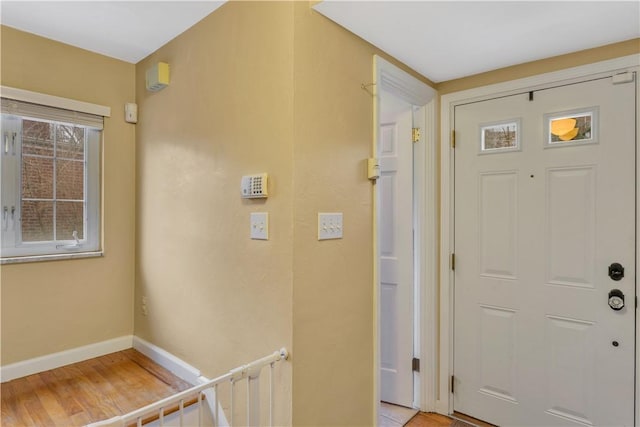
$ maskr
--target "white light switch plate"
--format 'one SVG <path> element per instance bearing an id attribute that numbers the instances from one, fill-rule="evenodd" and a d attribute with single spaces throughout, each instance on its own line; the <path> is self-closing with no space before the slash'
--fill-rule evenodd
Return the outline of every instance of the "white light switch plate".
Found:
<path id="1" fill-rule="evenodd" d="M 259 212 L 257 213 L 250 213 L 250 228 L 251 226 L 250 235 L 251 239 L 264 240 L 268 240 L 268 212 Z"/>
<path id="2" fill-rule="evenodd" d="M 341 239 L 343 236 L 343 213 L 318 213 L 318 240 L 335 239 Z"/>

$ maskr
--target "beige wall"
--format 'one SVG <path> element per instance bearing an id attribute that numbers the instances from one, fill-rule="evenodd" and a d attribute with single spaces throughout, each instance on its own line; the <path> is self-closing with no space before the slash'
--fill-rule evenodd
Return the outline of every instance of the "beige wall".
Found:
<path id="1" fill-rule="evenodd" d="M 373 370 L 372 185 L 366 178 L 365 159 L 371 155 L 373 100 L 359 85 L 372 82 L 373 53 L 383 53 L 310 9 L 307 2 L 230 2 L 137 65 L 137 101 L 141 110 L 137 132 L 137 260 L 135 333 L 213 375 L 284 345 L 292 350 L 292 363 L 286 367 L 278 387 L 294 406 L 278 405 L 280 424 L 309 425 L 373 425 Z M 346 235 L 340 241 L 317 242 L 316 227 L 318 211 L 343 211 Z M 241 175 L 260 172 L 271 174 L 268 200 L 242 200 L 238 194 Z M 157 94 L 144 91 L 144 72 L 156 61 L 167 61 L 171 68 L 171 85 Z M 270 241 L 249 240 L 249 213 L 269 211 Z M 149 315 L 143 315 L 139 305 L 143 296 L 147 298 Z"/>
<path id="2" fill-rule="evenodd" d="M 440 95 L 463 90 L 532 76 L 607 60 L 639 53 L 640 49 L 640 38 L 630 40 L 559 56 L 517 65 L 458 79 L 438 83 L 436 87 Z"/>
<path id="3" fill-rule="evenodd" d="M 372 155 L 373 125 L 373 97 L 360 86 L 373 82 L 373 57 L 376 53 L 431 86 L 430 81 L 310 8 L 306 2 L 296 2 L 294 23 L 294 173 L 293 339 L 294 347 L 293 380 L 293 425 L 334 426 L 374 426 L 374 351 L 373 216 L 373 186 L 367 178 L 366 159 Z M 317 212 L 344 212 L 344 236 L 343 240 L 317 241 Z"/>
<path id="4" fill-rule="evenodd" d="M 3 266 L 2 270 L 2 335 L 3 363 L 9 363 L 131 333 L 155 343 L 203 370 L 204 375 L 215 375 L 283 345 L 292 349 L 292 364 L 284 365 L 277 384 L 281 398 L 275 419 L 281 424 L 312 425 L 372 425 L 373 375 L 372 193 L 363 162 L 371 153 L 373 98 L 359 86 L 372 80 L 373 53 L 381 54 L 407 71 L 426 80 L 312 10 L 303 2 L 229 3 L 135 66 L 10 29 L 2 28 L 2 84 L 111 106 L 113 115 L 105 124 L 105 258 Z M 317 211 L 344 211 L 346 231 L 342 241 L 320 242 L 316 240 Z M 263 171 L 270 174 L 270 197 L 266 200 L 243 200 L 238 196 L 240 176 Z M 151 64 L 161 60 L 171 63 L 171 86 L 156 94 L 144 91 L 144 73 Z M 270 241 L 249 240 L 249 212 L 270 212 Z M 135 99 L 141 109 L 138 126 L 127 125 L 122 121 L 122 105 Z M 142 296 L 147 300 L 148 315 L 141 313 Z"/>
<path id="5" fill-rule="evenodd" d="M 140 114 L 137 130 L 137 259 L 135 325 L 136 335 L 148 340 L 196 366 L 209 376 L 219 375 L 241 363 L 251 361 L 283 346 L 291 349 L 293 201 L 293 90 L 291 84 L 293 69 L 293 45 L 292 2 L 241 3 L 227 4 L 136 65 L 137 98 Z M 269 172 L 269 197 L 265 200 L 240 199 L 240 182 L 242 175 Z M 145 70 L 159 60 L 170 63 L 170 85 L 159 93 L 145 91 Z M 282 377 L 278 384 L 278 424 L 290 424 L 291 366 L 284 363 Z M 269 212 L 269 237 L 267 241 L 249 240 L 249 216 L 251 212 Z M 148 300 L 148 315 L 141 314 L 140 303 L 144 295 Z"/>
<path id="6" fill-rule="evenodd" d="M 164 348 L 203 370 L 204 375 L 215 375 L 284 345 L 292 349 L 292 364 L 284 364 L 278 380 L 277 423 L 300 425 L 373 425 L 374 346 L 372 185 L 366 178 L 365 159 L 370 156 L 373 127 L 372 97 L 359 86 L 372 81 L 372 54 L 386 55 L 312 10 L 306 2 L 230 2 L 135 66 L 9 29 L 2 28 L 2 84 L 112 106 L 112 115 L 105 126 L 105 258 L 2 266 L 2 364 L 9 363 L 131 333 L 135 322 L 135 334 Z M 441 94 L 639 52 L 637 40 L 438 84 Z M 345 234 L 341 241 L 316 241 L 317 213 L 323 211 L 344 212 Z M 243 200 L 238 196 L 241 175 L 260 172 L 270 173 L 270 197 L 265 200 Z M 145 70 L 158 60 L 171 63 L 171 85 L 158 93 L 144 90 Z M 270 212 L 270 241 L 249 240 L 249 212 Z M 123 123 L 121 105 L 136 98 L 141 111 L 137 127 Z M 147 298 L 148 315 L 141 313 L 142 296 Z M 135 301 L 132 297 L 135 259 Z"/>
<path id="7" fill-rule="evenodd" d="M 7 86 L 94 103 L 111 107 L 112 117 L 105 119 L 103 157 L 104 170 L 103 195 L 104 201 L 103 236 L 105 256 L 100 258 L 6 265 L 0 266 L 1 294 L 1 349 L 2 365 L 131 334 L 133 330 L 134 236 L 134 155 L 135 126 L 124 123 L 123 104 L 134 100 L 134 66 L 126 63 L 2 26 L 1 31 L 1 84 Z"/>
<path id="8" fill-rule="evenodd" d="M 372 185 L 366 176 L 365 159 L 371 156 L 373 132 L 373 97 L 359 86 L 363 83 L 371 83 L 374 48 L 311 9 L 304 3 L 297 3 L 295 9 L 294 141 L 294 246 L 293 333 L 295 355 L 293 383 L 293 425 L 373 426 L 374 343 L 373 290 Z M 317 241 L 317 212 L 344 212 L 344 236 L 342 240 Z"/>

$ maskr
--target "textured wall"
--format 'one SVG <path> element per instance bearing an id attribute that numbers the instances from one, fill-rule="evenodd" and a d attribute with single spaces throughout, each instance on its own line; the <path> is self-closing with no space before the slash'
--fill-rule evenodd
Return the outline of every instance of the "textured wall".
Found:
<path id="1" fill-rule="evenodd" d="M 156 344 L 201 369 L 205 375 L 217 376 L 242 363 L 251 361 L 283 346 L 291 348 L 293 197 L 292 191 L 293 47 L 292 2 L 229 2 L 136 66 L 137 99 L 140 114 L 137 130 L 137 260 L 135 330 L 137 335 Z M 269 172 L 269 198 L 261 200 L 240 199 L 240 183 L 242 175 Z M 277 423 L 290 424 L 290 364 L 279 366 Z M 170 86 L 153 94 L 145 90 L 145 71 L 158 60 L 170 63 Z M 269 212 L 269 241 L 249 240 L 250 212 Z M 147 299 L 148 315 L 143 315 L 140 304 L 143 296 Z"/>
<path id="2" fill-rule="evenodd" d="M 278 406 L 280 423 L 299 425 L 372 425 L 374 409 L 374 364 L 372 184 L 366 178 L 365 159 L 371 155 L 373 120 L 373 98 L 359 86 L 372 80 L 373 54 L 382 52 L 310 9 L 308 2 L 230 2 L 137 65 L 137 98 L 140 108 L 137 155 L 137 225 L 136 334 L 162 347 L 213 375 L 286 344 L 292 351 L 291 365 L 287 365 L 278 387 L 294 403 L 292 408 L 282 402 Z M 343 240 L 317 242 L 316 228 L 318 211 L 343 211 L 346 232 Z M 238 194 L 241 175 L 262 172 L 271 174 L 268 200 L 242 200 Z M 171 68 L 171 84 L 156 94 L 144 91 L 144 71 L 157 61 L 167 61 Z M 253 241 L 248 238 L 250 212 L 269 211 L 270 241 Z M 148 315 L 144 315 L 139 304 L 144 296 L 148 302 Z"/>
<path id="3" fill-rule="evenodd" d="M 1 81 L 2 85 L 69 98 L 111 107 L 112 117 L 105 119 L 103 154 L 103 237 L 105 257 L 98 258 L 4 265 L 0 267 L 1 293 L 1 341 L 3 365 L 133 333 L 133 308 L 135 211 L 134 174 L 135 148 L 135 127 L 124 122 L 124 103 L 133 101 L 135 94 L 133 65 L 2 26 L 1 31 Z"/>
<path id="4" fill-rule="evenodd" d="M 374 376 L 378 372 L 374 365 L 374 293 L 376 288 L 373 281 L 373 185 L 367 178 L 365 159 L 372 156 L 373 123 L 373 97 L 360 86 L 373 82 L 373 55 L 377 54 L 398 63 L 374 47 L 308 7 L 305 2 L 295 2 L 294 106 L 294 244 L 293 337 L 296 360 L 293 365 L 293 425 L 374 426 Z M 344 212 L 344 238 L 340 240 L 317 241 L 317 212 Z"/>

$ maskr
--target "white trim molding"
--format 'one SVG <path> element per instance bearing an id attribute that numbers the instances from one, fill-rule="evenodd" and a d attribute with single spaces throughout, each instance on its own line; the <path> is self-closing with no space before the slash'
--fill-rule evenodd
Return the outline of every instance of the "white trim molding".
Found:
<path id="1" fill-rule="evenodd" d="M 438 269 L 437 258 L 437 184 L 438 180 L 437 159 L 437 94 L 436 90 L 380 57 L 374 54 L 374 122 L 372 152 L 373 157 L 378 156 L 378 128 L 380 124 L 380 98 L 384 92 L 392 95 L 411 105 L 414 110 L 415 126 L 422 128 L 420 140 L 414 147 L 414 193 L 416 210 L 415 273 L 417 290 L 414 305 L 417 312 L 416 330 L 414 334 L 414 353 L 421 361 L 421 371 L 415 374 L 414 397 L 413 405 L 424 411 L 434 411 L 436 399 L 437 333 L 437 273 Z M 379 271 L 378 260 L 378 209 L 379 199 L 377 189 L 374 184 L 373 204 L 374 292 L 375 335 L 374 342 L 374 407 L 376 420 L 380 399 L 379 356 L 380 334 L 380 298 L 378 286 Z"/>
<path id="2" fill-rule="evenodd" d="M 34 262 L 51 261 L 75 259 L 100 257 L 104 256 L 104 251 L 96 251 L 94 252 L 84 252 L 65 254 L 59 254 L 39 255 L 16 257 L 10 257 L 0 258 L 0 265 L 9 264 L 14 264 Z"/>
<path id="3" fill-rule="evenodd" d="M 123 350 L 134 348 L 177 376 L 193 385 L 201 384 L 210 381 L 205 377 L 200 375 L 200 371 L 167 351 L 136 336 L 129 335 L 120 337 L 35 358 L 0 367 L 0 378 L 3 383 L 19 378 L 57 368 Z M 213 390 L 205 390 L 207 407 L 212 417 L 217 413 L 219 417 L 217 425 L 224 427 L 230 425 L 219 402 L 217 412 L 213 406 L 216 401 Z"/>
<path id="4" fill-rule="evenodd" d="M 133 340 L 133 336 L 128 335 L 96 343 L 59 352 L 26 360 L 3 366 L 0 369 L 0 381 L 3 383 L 14 379 L 57 368 L 115 352 L 124 350 L 132 347 Z"/>
<path id="5" fill-rule="evenodd" d="M 639 172 L 640 164 L 640 81 L 636 81 L 636 269 L 635 291 L 636 299 L 636 311 L 635 315 L 636 319 L 636 331 L 635 354 L 636 361 L 635 378 L 636 382 L 635 391 L 635 426 L 640 425 L 640 317 L 638 314 L 637 300 L 640 289 L 638 283 L 638 266 L 640 266 L 640 170 Z M 636 60 L 636 64 L 640 63 L 640 54 Z M 640 73 L 636 73 L 636 79 L 640 79 Z M 640 69 L 640 66 L 636 68 Z"/>
<path id="6" fill-rule="evenodd" d="M 111 117 L 111 108 L 109 107 L 77 100 L 50 95 L 6 86 L 0 86 L 0 97 L 29 103 L 42 105 L 91 114 L 106 117 Z"/>
<path id="7" fill-rule="evenodd" d="M 203 384 L 209 382 L 209 378 L 202 376 L 199 370 L 176 356 L 157 346 L 141 338 L 133 336 L 133 348 L 142 353 L 163 367 L 182 379 L 194 385 Z M 227 427 L 230 425 L 227 419 L 223 408 L 219 400 L 215 399 L 214 389 L 208 389 L 203 392 L 206 395 L 205 404 L 212 418 L 217 413 L 219 420 L 216 425 L 223 427 Z M 218 404 L 217 412 L 214 407 L 216 400 Z"/>
<path id="8" fill-rule="evenodd" d="M 438 369 L 440 381 L 437 386 L 439 397 L 436 402 L 436 413 L 449 414 L 453 412 L 453 399 L 449 388 L 450 378 L 453 368 L 453 273 L 450 267 L 450 256 L 454 249 L 453 189 L 454 175 L 453 152 L 450 143 L 450 137 L 453 126 L 453 110 L 456 105 L 533 90 L 581 81 L 590 78 L 597 78 L 640 69 L 640 53 L 614 59 L 530 77 L 466 90 L 443 95 L 441 99 L 441 153 L 440 174 L 441 180 L 440 195 L 440 260 L 439 337 L 439 364 L 435 362 L 434 369 Z M 636 375 L 636 423 L 640 418 L 640 375 Z M 636 316 L 636 347 L 640 342 L 640 316 Z M 637 246 L 636 250 L 637 262 L 640 266 L 640 238 L 636 237 Z M 636 230 L 640 229 L 640 217 L 636 208 Z M 636 172 L 638 194 L 637 203 L 640 198 L 640 180 Z M 640 123 L 640 105 L 636 104 L 638 114 L 636 129 Z M 640 357 L 637 357 L 636 373 L 640 373 Z M 640 150 L 636 148 L 638 155 L 637 165 L 640 165 Z M 636 131 L 636 147 L 640 145 Z M 640 98 L 640 89 L 638 89 L 637 103 Z M 432 290 L 436 296 L 438 291 L 437 287 Z M 437 334 L 438 327 L 434 326 Z"/>
<path id="9" fill-rule="evenodd" d="M 375 74 L 376 96 L 379 90 L 383 89 L 403 100 L 415 106 L 422 106 L 428 104 L 437 94 L 436 90 L 417 79 L 381 57 L 374 54 L 374 62 L 376 70 Z"/>
<path id="10" fill-rule="evenodd" d="M 438 214 L 437 196 L 438 192 L 437 123 L 438 100 L 436 96 L 425 107 L 423 148 L 416 151 L 416 161 L 423 164 L 414 166 L 418 171 L 420 194 L 418 195 L 419 205 L 420 225 L 417 236 L 419 259 L 420 315 L 419 319 L 420 331 L 420 358 L 421 362 L 420 377 L 420 411 L 431 412 L 435 411 L 437 394 L 438 332 L 437 328 L 438 320 L 438 224 L 437 220 Z"/>
<path id="11" fill-rule="evenodd" d="M 174 374 L 185 381 L 191 384 L 197 384 L 201 375 L 200 371 L 196 368 L 163 349 L 141 338 L 134 336 L 132 346 L 135 349 Z"/>

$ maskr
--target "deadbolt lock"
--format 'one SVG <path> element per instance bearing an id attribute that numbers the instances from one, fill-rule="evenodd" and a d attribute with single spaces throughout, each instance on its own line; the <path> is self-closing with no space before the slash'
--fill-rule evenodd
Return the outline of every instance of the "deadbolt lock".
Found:
<path id="1" fill-rule="evenodd" d="M 620 281 L 624 276 L 624 268 L 621 264 L 617 263 L 612 263 L 608 268 L 608 274 L 611 279 L 615 281 Z"/>

